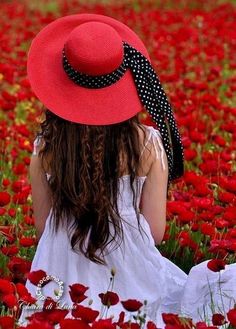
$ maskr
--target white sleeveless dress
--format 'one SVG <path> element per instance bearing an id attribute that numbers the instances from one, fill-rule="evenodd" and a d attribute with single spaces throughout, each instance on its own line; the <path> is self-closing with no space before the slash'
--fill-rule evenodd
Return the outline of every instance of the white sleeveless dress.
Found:
<path id="1" fill-rule="evenodd" d="M 69 293 L 69 286 L 77 282 L 90 288 L 84 293 L 89 297 L 80 304 L 88 307 L 89 300 L 93 301 L 90 307 L 96 310 L 101 311 L 101 303 L 98 293 L 104 293 L 108 290 L 111 274 L 111 269 L 115 269 L 114 283 L 112 291 L 116 292 L 122 301 L 129 299 L 136 299 L 142 302 L 147 299 L 145 311 L 148 319 L 152 320 L 159 328 L 164 328 L 161 313 L 175 313 L 190 317 L 195 321 L 200 321 L 204 319 L 204 315 L 211 319 L 211 308 L 213 299 L 216 312 L 223 309 L 226 313 L 236 303 L 236 264 L 227 265 L 225 269 L 220 271 L 221 291 L 225 292 L 220 295 L 219 282 L 219 273 L 212 272 L 207 267 L 207 260 L 193 267 L 188 275 L 161 254 L 156 247 L 146 218 L 140 213 L 141 224 L 147 235 L 139 233 L 136 216 L 132 203 L 132 193 L 129 183 L 129 174 L 119 178 L 120 193 L 118 199 L 118 205 L 121 215 L 125 220 L 123 225 L 124 233 L 124 241 L 121 246 L 106 255 L 107 266 L 99 265 L 90 261 L 81 254 L 75 253 L 71 248 L 67 233 L 61 229 L 56 236 L 50 229 L 49 222 L 51 218 L 51 211 L 46 221 L 45 229 L 38 243 L 37 249 L 31 265 L 31 271 L 43 270 L 49 275 L 55 276 L 64 283 L 64 292 L 59 301 L 61 305 L 72 306 L 72 302 Z M 149 126 L 145 127 L 150 131 L 146 146 L 149 141 L 154 144 L 157 158 L 161 159 L 163 171 L 165 169 L 163 158 L 164 150 L 159 131 Z M 58 289 L 58 284 L 52 280 L 42 288 L 43 295 L 54 298 L 54 289 Z M 33 311 L 23 307 L 18 323 L 24 325 L 28 323 L 25 317 L 38 310 Z M 116 319 L 123 308 L 121 303 L 110 307 L 108 316 L 113 315 Z M 146 178 L 138 175 L 138 205 L 140 200 L 142 188 Z M 27 280 L 26 287 L 32 295 L 36 297 L 36 286 Z M 42 305 L 42 301 L 38 300 L 37 305 Z M 34 146 L 38 145 L 36 139 Z M 70 317 L 69 313 L 66 318 Z"/>

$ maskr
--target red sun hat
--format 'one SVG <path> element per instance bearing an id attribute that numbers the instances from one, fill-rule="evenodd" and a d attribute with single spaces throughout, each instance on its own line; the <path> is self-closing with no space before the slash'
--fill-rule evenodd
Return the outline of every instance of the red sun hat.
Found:
<path id="1" fill-rule="evenodd" d="M 167 156 L 169 171 L 169 182 L 183 175 L 183 146 L 174 115 L 171 107 L 157 75 L 151 64 L 148 52 L 140 38 L 126 25 L 110 17 L 94 14 L 79 14 L 62 17 L 52 22 L 39 32 L 32 42 L 28 55 L 27 68 L 28 76 L 32 89 L 41 102 L 52 112 L 63 119 L 73 122 L 90 125 L 107 125 L 119 123 L 127 120 L 134 116 L 145 108 L 158 126 Z"/>
<path id="2" fill-rule="evenodd" d="M 27 68 L 28 77 L 33 91 L 37 97 L 49 110 L 65 120 L 78 123 L 92 125 L 106 125 L 118 123 L 127 120 L 143 110 L 143 105 L 139 97 L 131 71 L 127 70 L 119 81 L 104 88 L 90 89 L 74 83 L 67 75 L 62 64 L 62 52 L 64 47 L 67 58 L 72 66 L 81 73 L 93 76 L 109 74 L 119 67 L 123 60 L 124 52 L 122 41 L 125 41 L 142 53 L 149 60 L 148 52 L 140 38 L 126 25 L 110 17 L 96 14 L 78 14 L 63 17 L 57 19 L 42 29 L 33 40 L 28 53 Z"/>

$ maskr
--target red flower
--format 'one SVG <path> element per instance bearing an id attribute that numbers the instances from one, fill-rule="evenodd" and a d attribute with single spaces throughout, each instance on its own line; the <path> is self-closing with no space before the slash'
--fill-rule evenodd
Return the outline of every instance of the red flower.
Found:
<path id="1" fill-rule="evenodd" d="M 0 192 L 0 206 L 4 206 L 10 203 L 11 196 L 10 195 L 8 192 Z"/>
<path id="2" fill-rule="evenodd" d="M 34 218 L 33 218 L 29 216 L 24 216 L 24 222 L 28 225 L 34 225 L 35 221 Z"/>
<path id="3" fill-rule="evenodd" d="M 64 319 L 60 321 L 60 329 L 90 329 L 91 327 L 86 323 L 80 320 L 74 319 Z"/>
<path id="4" fill-rule="evenodd" d="M 122 304 L 125 309 L 126 310 L 130 312 L 135 312 L 139 310 L 143 305 L 144 304 L 139 301 L 134 299 L 129 299 L 125 301 L 121 301 Z"/>
<path id="5" fill-rule="evenodd" d="M 35 304 L 36 301 L 37 303 L 37 298 L 34 297 L 29 293 L 26 294 L 21 296 L 23 297 L 20 298 L 20 300 L 25 303 L 22 303 L 22 304 L 26 303 L 27 304 Z"/>
<path id="6" fill-rule="evenodd" d="M 31 321 L 30 322 L 27 326 L 28 327 L 22 327 L 22 329 L 24 328 L 29 329 L 54 329 L 54 326 L 46 321 L 44 320 L 38 320 L 36 317 Z"/>
<path id="7" fill-rule="evenodd" d="M 35 270 L 37 271 L 33 271 L 28 274 L 28 278 L 31 283 L 35 285 L 38 285 L 39 281 L 47 276 L 47 273 L 45 271 L 41 270 Z M 47 283 L 46 280 L 45 283 Z M 42 286 L 44 285 L 43 283 Z"/>
<path id="8" fill-rule="evenodd" d="M 108 291 L 104 294 L 105 293 L 100 293 L 99 296 L 101 300 L 102 304 L 107 306 L 116 305 L 119 301 L 119 297 L 116 293 L 109 291 Z"/>
<path id="9" fill-rule="evenodd" d="M 208 260 L 207 266 L 210 270 L 214 272 L 218 272 L 223 269 L 225 269 L 226 262 L 225 264 L 224 260 L 217 259 L 213 259 L 209 261 Z"/>
<path id="10" fill-rule="evenodd" d="M 185 149 L 184 152 L 184 156 L 186 161 L 191 161 L 197 157 L 197 151 L 190 148 L 189 149 Z"/>
<path id="11" fill-rule="evenodd" d="M 231 309 L 227 314 L 228 321 L 229 321 L 232 326 L 236 327 L 236 307 L 235 309 Z"/>
<path id="12" fill-rule="evenodd" d="M 206 223 L 202 223 L 200 227 L 201 229 L 201 233 L 205 235 L 214 236 L 215 232 L 215 228 L 212 224 Z"/>
<path id="13" fill-rule="evenodd" d="M 23 237 L 19 239 L 19 242 L 21 246 L 26 247 L 30 247 L 35 245 L 36 241 L 36 239 L 31 237 Z"/>
<path id="14" fill-rule="evenodd" d="M 4 215 L 6 213 L 6 209 L 4 208 L 0 208 L 0 216 Z"/>
<path id="15" fill-rule="evenodd" d="M 42 311 L 38 311 L 40 312 L 33 312 L 33 314 L 29 316 L 27 316 L 27 318 L 30 322 L 30 324 L 34 325 L 36 324 L 43 323 L 48 324 L 47 317 L 47 313 Z M 32 329 L 35 327 L 33 326 L 32 328 Z"/>
<path id="16" fill-rule="evenodd" d="M 8 213 L 10 217 L 14 218 L 16 215 L 16 210 L 14 208 L 10 208 L 9 210 L 8 208 Z"/>
<path id="17" fill-rule="evenodd" d="M 16 255 L 18 253 L 19 249 L 17 246 L 13 245 L 9 246 L 5 246 L 1 248 L 2 253 L 5 255 L 9 256 Z"/>
<path id="18" fill-rule="evenodd" d="M 14 328 L 15 319 L 13 317 L 9 316 L 0 316 L 0 328 L 9 329 Z"/>
<path id="19" fill-rule="evenodd" d="M 121 311 L 119 315 L 119 318 L 117 323 L 115 323 L 119 326 L 124 322 L 125 316 L 125 312 L 123 311 Z"/>
<path id="20" fill-rule="evenodd" d="M 83 295 L 89 288 L 81 284 L 75 283 L 77 284 L 69 285 L 69 286 L 71 290 L 74 293 L 78 295 Z"/>
<path id="21" fill-rule="evenodd" d="M 95 321 L 95 320 L 99 314 L 99 311 L 95 310 L 92 310 L 91 308 L 80 305 L 76 305 L 76 306 L 71 312 L 71 313 L 75 318 L 79 318 L 85 322 L 87 323 L 91 323 L 91 322 Z"/>
<path id="22" fill-rule="evenodd" d="M 29 293 L 25 285 L 21 283 L 16 283 L 15 285 L 17 292 L 19 296 L 20 297 L 21 297 Z"/>
<path id="23" fill-rule="evenodd" d="M 26 164 L 20 163 L 18 164 L 13 167 L 13 171 L 15 175 L 20 175 L 25 174 L 27 173 L 27 169 L 25 165 Z"/>
<path id="24" fill-rule="evenodd" d="M 2 301 L 8 308 L 12 309 L 13 307 L 18 305 L 18 302 L 16 296 L 13 294 L 8 294 L 2 297 Z"/>
<path id="25" fill-rule="evenodd" d="M 156 324 L 151 321 L 148 321 L 147 324 L 147 329 L 158 329 L 156 325 L 154 325 Z"/>
<path id="26" fill-rule="evenodd" d="M 31 263 L 31 261 L 29 261 L 20 257 L 14 256 L 13 256 L 8 263 L 8 269 L 12 272 L 14 273 L 15 278 L 21 278 L 27 273 L 30 271 Z"/>
<path id="27" fill-rule="evenodd" d="M 233 193 L 227 192 L 220 192 L 219 191 L 218 196 L 219 201 L 226 203 L 230 203 L 234 201 L 236 198 L 236 197 Z"/>
<path id="28" fill-rule="evenodd" d="M 0 279 L 0 294 L 7 295 L 13 293 L 14 293 L 14 288 L 11 282 L 7 280 L 3 279 Z"/>
<path id="29" fill-rule="evenodd" d="M 47 312 L 47 321 L 48 321 L 54 325 L 55 325 L 61 322 L 69 312 L 69 310 L 63 309 L 54 309 L 50 310 L 50 308 Z"/>
<path id="30" fill-rule="evenodd" d="M 5 188 L 6 187 L 11 183 L 9 179 L 7 178 L 5 178 L 2 180 L 2 184 Z"/>
<path id="31" fill-rule="evenodd" d="M 56 301 L 55 301 L 50 297 L 48 296 L 45 300 L 43 306 L 43 311 L 45 312 L 49 311 L 49 312 L 53 310 L 57 307 L 57 305 Z"/>
<path id="32" fill-rule="evenodd" d="M 222 314 L 221 314 L 215 313 L 217 314 L 213 314 L 212 319 L 212 321 L 213 325 L 220 326 L 226 323 L 225 318 Z"/>
<path id="33" fill-rule="evenodd" d="M 27 202 L 28 194 L 29 196 L 29 191 L 23 191 L 25 192 L 20 192 L 15 194 L 14 196 L 13 194 L 13 202 L 16 204 L 21 204 L 21 205 L 26 203 Z"/>
<path id="34" fill-rule="evenodd" d="M 96 321 L 92 324 L 92 328 L 95 329 L 116 329 L 116 325 L 112 323 L 112 319 L 98 319 L 100 320 Z"/>
<path id="35" fill-rule="evenodd" d="M 84 294 L 89 288 L 81 284 L 75 283 L 77 284 L 69 285 L 69 286 L 71 290 L 69 292 L 71 299 L 74 303 L 79 303 L 83 301 L 83 300 L 87 298 Z"/>
<path id="36" fill-rule="evenodd" d="M 179 323 L 179 318 L 177 314 L 167 313 L 162 313 L 162 317 L 165 324 L 175 325 Z"/>

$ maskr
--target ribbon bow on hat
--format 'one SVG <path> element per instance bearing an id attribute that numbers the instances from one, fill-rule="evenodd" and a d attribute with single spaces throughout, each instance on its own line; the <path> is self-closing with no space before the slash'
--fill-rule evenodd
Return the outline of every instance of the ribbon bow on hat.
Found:
<path id="1" fill-rule="evenodd" d="M 109 74 L 97 76 L 93 76 L 81 73 L 73 68 L 66 57 L 65 53 L 65 49 L 63 49 L 63 67 L 68 76 L 74 83 L 87 88 L 105 88 L 118 81 L 122 78 L 127 69 L 131 69 L 139 96 L 144 106 L 151 116 L 154 122 L 158 125 L 162 138 L 164 147 L 167 155 L 169 170 L 169 181 L 181 176 L 183 172 L 183 148 L 180 136 L 172 110 L 165 93 L 157 76 L 149 61 L 138 51 L 127 43 L 123 42 L 125 56 L 121 65 L 116 70 Z M 171 148 L 167 125 L 165 120 L 167 117 L 171 134 L 172 144 Z"/>

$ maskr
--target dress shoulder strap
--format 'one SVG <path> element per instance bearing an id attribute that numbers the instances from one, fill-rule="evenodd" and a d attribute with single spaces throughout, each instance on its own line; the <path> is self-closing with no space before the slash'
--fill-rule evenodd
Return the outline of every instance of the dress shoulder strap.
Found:
<path id="1" fill-rule="evenodd" d="M 36 155 L 38 154 L 38 149 L 37 149 L 40 144 L 41 140 L 41 137 L 39 136 L 37 136 L 34 141 L 33 144 L 33 153 L 31 154 Z"/>
<path id="2" fill-rule="evenodd" d="M 158 130 L 151 126 L 145 126 L 148 127 L 149 133 L 148 137 L 141 152 L 140 157 L 141 157 L 144 151 L 147 146 L 147 144 L 151 141 L 154 146 L 156 156 L 155 159 L 161 159 L 162 169 L 165 170 L 164 156 L 165 150 L 163 144 L 161 135 L 159 131 L 160 130 Z"/>

